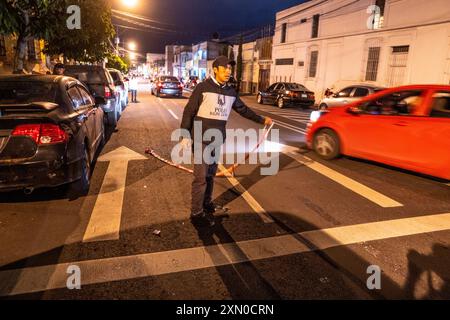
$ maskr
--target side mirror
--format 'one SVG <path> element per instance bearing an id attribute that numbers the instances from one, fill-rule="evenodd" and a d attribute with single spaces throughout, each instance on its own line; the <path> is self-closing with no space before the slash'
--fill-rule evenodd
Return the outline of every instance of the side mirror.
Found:
<path id="1" fill-rule="evenodd" d="M 363 111 L 360 107 L 354 106 L 347 108 L 347 112 L 354 115 L 358 115 L 363 113 Z"/>
<path id="2" fill-rule="evenodd" d="M 95 104 L 98 105 L 103 105 L 107 103 L 104 97 L 100 96 L 96 96 L 95 99 Z"/>

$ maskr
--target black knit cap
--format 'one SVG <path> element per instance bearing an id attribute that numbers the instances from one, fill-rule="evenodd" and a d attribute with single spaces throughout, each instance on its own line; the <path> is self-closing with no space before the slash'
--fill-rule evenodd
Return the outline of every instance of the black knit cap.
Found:
<path id="1" fill-rule="evenodd" d="M 225 67 L 225 69 L 228 65 L 235 66 L 236 64 L 236 62 L 227 58 L 226 56 L 219 56 L 219 57 L 215 59 L 212 66 L 214 67 L 212 68 L 217 68 L 220 66 Z"/>

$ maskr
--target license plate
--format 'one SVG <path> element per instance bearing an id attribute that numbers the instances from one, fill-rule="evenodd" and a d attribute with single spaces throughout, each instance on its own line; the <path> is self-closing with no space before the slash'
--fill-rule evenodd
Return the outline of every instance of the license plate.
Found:
<path id="1" fill-rule="evenodd" d="M 303 98 L 307 98 L 307 94 L 302 94 L 301 97 Z"/>

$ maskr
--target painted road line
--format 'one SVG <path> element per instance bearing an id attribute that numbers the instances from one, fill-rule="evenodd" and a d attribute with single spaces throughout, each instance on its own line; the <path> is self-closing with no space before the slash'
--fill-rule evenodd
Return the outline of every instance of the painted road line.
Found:
<path id="1" fill-rule="evenodd" d="M 88 225 L 83 238 L 83 242 L 89 242 L 118 240 L 119 236 L 125 187 L 128 167 L 128 162 L 132 160 L 147 160 L 147 158 L 125 147 L 121 147 L 101 157 L 97 161 L 104 162 L 110 162 L 98 196 Z"/>
<path id="2" fill-rule="evenodd" d="M 166 110 L 177 120 L 179 120 L 179 118 L 172 110 L 168 109 Z"/>
<path id="3" fill-rule="evenodd" d="M 230 174 L 227 174 L 226 177 L 228 180 L 236 190 L 240 193 L 242 197 L 254 211 L 261 218 L 264 223 L 272 223 L 274 222 L 270 216 L 264 209 L 254 198 L 239 182 L 239 181 Z M 220 171 L 226 171 L 226 168 L 221 164 L 219 164 L 219 167 Z"/>
<path id="4" fill-rule="evenodd" d="M 365 242 L 398 238 L 442 231 L 450 230 L 450 213 L 425 216 L 353 225 L 327 229 L 309 231 L 293 235 L 288 235 L 231 243 L 161 252 L 94 260 L 83 261 L 5 271 L 0 272 L 0 296 L 11 296 L 57 289 L 65 288 L 69 275 L 67 271 L 70 266 L 79 266 L 81 273 L 81 282 L 82 286 L 171 274 L 266 259 L 357 244 Z"/>
<path id="5" fill-rule="evenodd" d="M 301 155 L 297 152 L 291 152 L 286 154 L 298 162 L 319 173 L 341 185 L 350 190 L 371 201 L 384 208 L 402 207 L 402 204 L 360 183 L 311 159 L 305 156 Z"/>
<path id="6" fill-rule="evenodd" d="M 294 126 L 281 121 L 275 120 L 275 125 L 291 130 L 304 135 L 306 134 L 306 130 Z"/>

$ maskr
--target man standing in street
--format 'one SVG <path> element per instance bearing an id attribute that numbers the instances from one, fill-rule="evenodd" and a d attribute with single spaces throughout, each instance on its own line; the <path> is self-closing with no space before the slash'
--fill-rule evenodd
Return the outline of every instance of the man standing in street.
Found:
<path id="1" fill-rule="evenodd" d="M 226 125 L 232 109 L 244 117 L 260 124 L 271 125 L 273 121 L 269 118 L 260 116 L 255 113 L 242 102 L 235 90 L 227 84 L 231 76 L 232 68 L 236 63 L 223 56 L 219 56 L 213 63 L 214 76 L 199 84 L 194 90 L 184 111 L 181 128 L 189 131 L 193 140 L 195 148 L 201 152 L 202 156 L 201 163 L 194 162 L 194 177 L 192 185 L 191 219 L 194 224 L 205 221 L 212 227 L 216 223 L 213 214 L 217 208 L 212 201 L 214 182 L 214 178 L 217 172 L 219 155 L 213 150 L 203 158 L 204 151 L 207 146 L 215 141 L 205 141 L 203 138 L 205 132 L 210 129 L 218 129 L 222 134 L 223 140 L 218 143 L 223 144 L 226 138 Z M 188 138 L 184 138 L 181 143 L 184 148 L 190 148 L 192 145 L 192 140 Z M 194 126 L 200 125 L 202 126 L 201 136 L 195 136 Z"/>
<path id="2" fill-rule="evenodd" d="M 138 103 L 137 98 L 138 82 L 137 78 L 133 75 L 130 80 L 129 88 L 131 92 L 132 98 L 132 103 Z"/>

